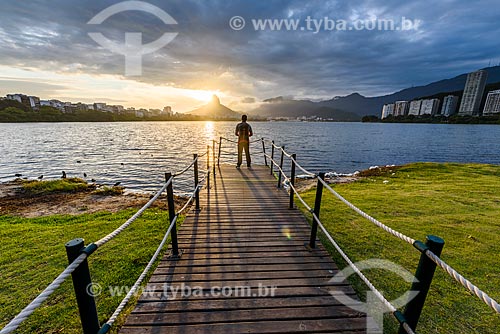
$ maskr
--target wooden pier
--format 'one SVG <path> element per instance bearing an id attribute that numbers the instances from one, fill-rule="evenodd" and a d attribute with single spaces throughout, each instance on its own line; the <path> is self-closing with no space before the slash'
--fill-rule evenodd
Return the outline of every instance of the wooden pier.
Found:
<path id="1" fill-rule="evenodd" d="M 356 299 L 353 289 L 346 283 L 329 283 L 330 279 L 339 271 L 319 241 L 312 252 L 303 245 L 309 241 L 310 227 L 301 212 L 296 209 L 289 209 L 289 195 L 282 189 L 277 188 L 277 182 L 265 166 L 237 169 L 233 166 L 221 166 L 217 171 L 216 179 L 211 181 L 211 189 L 201 191 L 201 211 L 189 213 L 178 233 L 179 248 L 184 252 L 180 258 L 175 260 L 165 256 L 153 274 L 146 289 L 119 332 L 124 334 L 151 333 L 215 334 L 260 333 L 346 333 L 357 334 L 366 333 L 366 314 L 357 312 L 336 300 L 329 292 L 338 291 Z"/>

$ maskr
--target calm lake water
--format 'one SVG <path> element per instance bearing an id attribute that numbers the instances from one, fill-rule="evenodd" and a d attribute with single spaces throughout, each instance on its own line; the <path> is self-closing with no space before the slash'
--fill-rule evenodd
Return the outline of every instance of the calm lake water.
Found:
<path id="1" fill-rule="evenodd" d="M 205 153 L 207 144 L 221 135 L 234 139 L 234 122 L 128 122 L 124 123 L 44 123 L 0 124 L 0 181 L 13 180 L 17 172 L 31 179 L 44 174 L 44 179 L 58 178 L 63 170 L 70 176 L 82 177 L 85 172 L 88 180 L 95 179 L 98 183 L 111 184 L 120 181 L 128 190 L 155 191 L 166 173 L 178 171 L 192 159 L 192 153 Z M 277 122 L 250 122 L 254 130 L 255 138 L 266 137 L 286 146 L 288 152 L 297 154 L 298 161 L 305 167 L 314 172 L 324 171 L 329 172 L 348 173 L 375 165 L 400 164 L 418 161 L 500 163 L 500 126 L 488 125 L 397 124 Z M 225 162 L 235 163 L 234 144 L 224 142 Z M 253 147 L 253 152 L 261 151 L 261 145 L 257 142 Z M 263 163 L 262 157 L 255 155 L 255 163 Z M 205 157 L 199 168 L 205 168 Z"/>

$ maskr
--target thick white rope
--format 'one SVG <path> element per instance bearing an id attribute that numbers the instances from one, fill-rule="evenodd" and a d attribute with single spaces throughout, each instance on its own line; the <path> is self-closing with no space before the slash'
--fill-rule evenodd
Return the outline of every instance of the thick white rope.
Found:
<path id="1" fill-rule="evenodd" d="M 119 305 L 110 318 L 106 323 L 110 326 L 114 323 L 119 315 L 132 297 L 137 291 L 142 282 L 148 273 L 151 269 L 158 256 L 163 248 L 170 234 L 172 229 L 176 226 L 177 218 L 177 214 L 174 219 L 170 225 L 161 242 L 147 265 L 137 280 L 127 294 L 120 303 Z"/>
<path id="2" fill-rule="evenodd" d="M 324 179 L 318 178 L 325 188 L 326 188 L 336 197 L 349 207 L 354 211 L 366 219 L 387 232 L 408 243 L 412 245 L 414 244 L 415 240 L 387 226 L 358 208 L 343 197 L 330 187 L 330 186 Z"/>
<path id="3" fill-rule="evenodd" d="M 317 175 L 313 173 L 310 172 L 304 168 L 299 164 L 297 162 L 293 157 L 292 155 L 290 158 L 293 162 L 294 162 L 295 166 L 305 173 L 306 175 L 316 177 Z"/>
<path id="4" fill-rule="evenodd" d="M 190 203 L 193 201 L 195 192 L 191 192 L 188 200 L 180 210 L 178 210 L 177 214 L 181 214 L 184 210 L 186 210 Z"/>
<path id="5" fill-rule="evenodd" d="M 34 312 L 64 281 L 87 257 L 87 254 L 82 253 L 50 284 L 45 289 L 42 293 L 38 296 L 9 323 L 0 332 L 0 334 L 4 334 L 12 332 L 14 330 Z M 151 199 L 127 221 L 118 228 L 95 243 L 96 247 L 100 247 L 111 240 L 118 235 L 139 217 L 140 217 L 145 210 L 150 207 L 155 200 L 164 192 L 168 185 L 172 182 L 173 178 L 170 178 L 161 189 L 157 192 L 155 196 Z"/>
<path id="6" fill-rule="evenodd" d="M 313 209 L 305 202 L 296 189 L 292 184 L 290 178 L 288 178 L 280 166 L 272 159 L 270 159 L 273 164 L 278 168 L 279 172 L 283 175 L 284 181 L 288 181 L 288 184 L 291 189 L 297 196 L 297 197 L 308 211 L 311 212 L 312 212 Z M 264 155 L 268 156 L 270 158 L 267 154 Z"/>
<path id="7" fill-rule="evenodd" d="M 27 306 L 12 320 L 0 331 L 0 334 L 5 334 L 10 333 L 13 331 L 35 311 L 65 280 L 87 257 L 89 255 L 82 253 L 50 284 Z M 173 181 L 173 175 L 152 198 L 128 220 L 118 228 L 94 243 L 98 248 L 105 244 L 117 236 L 138 218 L 142 215 L 144 211 L 150 207 L 160 196 Z M 182 174 L 192 166 L 198 159 L 194 159 L 190 166 L 180 173 L 178 175 Z M 200 184 L 207 178 L 205 176 L 199 184 Z M 193 200 L 194 192 L 190 199 Z M 182 211 L 188 206 L 186 204 Z"/>
<path id="8" fill-rule="evenodd" d="M 27 306 L 12 320 L 0 331 L 0 334 L 5 334 L 10 333 L 19 327 L 19 325 L 29 317 L 65 280 L 66 278 L 70 276 L 87 257 L 88 254 L 82 253 L 69 265 L 66 268 L 54 281 L 50 284 Z"/>
<path id="9" fill-rule="evenodd" d="M 396 312 L 397 310 L 383 295 L 381 292 L 377 290 L 374 286 L 359 269 L 350 259 L 336 242 L 323 225 L 317 216 L 313 212 L 313 219 L 317 222 L 319 227 L 320 227 L 324 234 L 335 248 L 339 254 L 340 254 L 353 270 L 363 281 L 367 286 L 379 299 L 392 313 Z M 403 327 L 404 327 L 408 334 L 415 334 L 413 330 L 408 326 L 404 326 L 405 323 L 403 323 Z"/>
<path id="10" fill-rule="evenodd" d="M 193 160 L 190 165 L 189 165 L 182 170 L 173 174 L 174 177 L 176 177 L 183 174 L 188 170 L 197 162 L 199 157 L 198 157 L 194 159 Z"/>
<path id="11" fill-rule="evenodd" d="M 143 212 L 151 206 L 166 189 L 172 182 L 173 178 L 172 176 L 155 195 L 140 209 L 130 218 L 123 224 L 118 228 L 96 242 L 94 243 L 99 247 L 100 247 L 114 238 L 118 235 L 124 230 L 132 223 L 143 214 Z"/>
<path id="12" fill-rule="evenodd" d="M 230 139 L 225 137 L 221 137 L 222 139 L 227 141 L 230 142 L 234 143 L 238 143 L 238 141 Z"/>
<path id="13" fill-rule="evenodd" d="M 343 251 L 341 248 L 331 236 L 321 222 L 317 216 L 313 212 L 313 218 L 318 224 L 318 225 L 334 247 L 335 247 L 338 252 L 344 259 L 353 270 L 363 281 L 368 287 L 392 313 L 396 312 L 397 310 L 383 295 L 382 293 L 378 291 L 368 279 L 350 259 Z"/>
<path id="14" fill-rule="evenodd" d="M 142 282 L 147 274 L 151 269 L 152 266 L 165 244 L 169 235 L 170 235 L 172 229 L 176 224 L 178 217 L 189 205 L 193 200 L 197 191 L 198 191 L 202 188 L 202 184 L 205 180 L 207 176 L 205 175 L 196 188 L 191 194 L 190 198 L 181 209 L 177 211 L 173 221 L 169 227 L 162 241 L 146 267 L 139 277 L 135 283 L 121 302 L 113 314 L 110 318 L 106 323 L 109 327 L 115 322 L 117 318 L 131 298 L 136 292 Z M 211 172 L 208 170 L 207 174 Z"/>
<path id="15" fill-rule="evenodd" d="M 430 250 L 426 250 L 425 253 L 428 257 L 440 267 L 454 279 L 466 288 L 494 310 L 498 313 L 500 313 L 500 306 L 498 302 L 493 299 L 487 294 L 480 289 L 471 282 L 464 277 Z"/>

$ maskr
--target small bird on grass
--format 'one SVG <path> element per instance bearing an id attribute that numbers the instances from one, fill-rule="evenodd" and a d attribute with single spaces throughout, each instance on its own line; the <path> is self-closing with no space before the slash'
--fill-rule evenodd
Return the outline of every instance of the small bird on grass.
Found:
<path id="1" fill-rule="evenodd" d="M 62 171 L 62 177 L 60 178 L 65 179 L 67 178 L 66 172 L 64 171 Z"/>

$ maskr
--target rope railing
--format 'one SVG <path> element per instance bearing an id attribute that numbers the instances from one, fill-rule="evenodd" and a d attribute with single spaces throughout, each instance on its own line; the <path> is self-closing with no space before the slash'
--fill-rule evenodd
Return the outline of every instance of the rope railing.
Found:
<path id="1" fill-rule="evenodd" d="M 382 303 L 395 315 L 398 311 L 368 279 L 350 259 L 341 248 L 326 229 L 323 225 L 320 220 L 314 212 L 312 208 L 306 203 L 300 194 L 293 185 L 290 179 L 284 172 L 280 165 L 275 161 L 270 156 L 266 154 L 266 155 L 274 165 L 278 168 L 278 172 L 282 173 L 285 181 L 288 181 L 290 189 L 297 195 L 297 197 L 308 211 L 312 214 L 313 220 L 317 222 L 319 226 L 325 235 L 338 252 L 344 259 L 353 270 Z M 408 334 L 416 334 L 411 328 L 406 322 L 402 321 L 401 324 Z M 397 320 L 404 319 L 400 316 L 396 318 Z M 322 180 L 319 177 L 318 180 Z"/>
<path id="2" fill-rule="evenodd" d="M 293 192 L 297 195 L 297 197 L 301 202 L 307 210 L 307 211 L 312 212 L 313 209 L 306 203 L 298 191 L 290 181 L 291 181 L 284 172 L 283 170 L 269 155 L 265 154 L 270 160 L 278 169 L 280 173 L 282 173 L 283 176 L 285 181 L 288 181 L 288 185 Z"/>
<path id="3" fill-rule="evenodd" d="M 207 147 L 207 151 L 203 154 L 195 157 L 189 166 L 169 177 L 163 185 L 149 201 L 145 204 L 131 217 L 128 220 L 113 231 L 97 241 L 86 246 L 80 253 L 39 295 L 8 323 L 5 327 L 0 330 L 0 334 L 7 334 L 14 331 L 59 288 L 64 281 L 96 250 L 115 238 L 141 216 L 161 195 L 167 188 L 172 186 L 174 178 L 181 175 L 194 166 L 197 173 L 197 168 L 198 158 L 209 154 L 209 147 Z M 203 182 L 208 180 L 210 173 L 210 167 L 204 176 L 195 187 L 188 200 L 181 209 L 177 212 L 164 237 L 150 261 L 132 288 L 123 300 L 105 325 L 101 329 L 98 333 L 106 333 L 116 319 L 142 282 L 158 256 L 173 228 L 178 216 L 186 210 L 192 202 L 196 197 L 202 187 Z"/>
<path id="4" fill-rule="evenodd" d="M 123 224 L 118 228 L 104 237 L 94 243 L 98 247 L 102 246 L 117 236 L 127 228 L 131 224 L 143 214 L 145 210 L 147 210 L 159 197 L 166 189 L 168 185 L 172 183 L 174 177 L 170 178 L 158 192 L 142 207 L 130 218 Z"/>
<path id="5" fill-rule="evenodd" d="M 481 300 L 496 312 L 500 314 L 500 307 L 499 303 L 459 273 L 430 250 L 425 251 L 426 256 L 430 258 L 434 263 L 441 268 L 450 276 L 458 282 Z"/>
<path id="6" fill-rule="evenodd" d="M 103 334 L 108 332 L 111 328 L 113 324 L 121 313 L 130 300 L 135 294 L 142 283 L 144 279 L 151 269 L 157 258 L 164 246 L 172 230 L 176 225 L 177 219 L 177 215 L 174 221 L 170 225 L 161 242 L 153 255 L 145 268 L 141 274 L 127 294 L 120 303 L 109 319 L 102 327 L 97 334 Z"/>
<path id="7" fill-rule="evenodd" d="M 172 175 L 175 177 L 179 176 L 183 174 L 187 171 L 192 167 L 194 166 L 194 164 L 198 162 L 198 161 L 199 156 L 195 158 L 194 158 L 192 162 L 186 167 L 180 171 L 177 172 Z"/>
<path id="8" fill-rule="evenodd" d="M 195 198 L 196 193 L 201 189 L 203 183 L 208 176 L 209 170 L 206 176 L 200 181 L 191 194 L 188 200 L 181 209 L 177 210 L 173 220 L 170 224 L 168 229 L 163 238 L 160 244 L 145 268 L 132 287 L 127 294 L 120 303 L 112 315 L 109 319 L 101 328 L 97 334 L 103 334 L 108 333 L 117 318 L 121 313 L 132 297 L 136 294 L 138 289 L 147 275 L 148 274 L 164 246 L 167 240 L 170 235 L 173 228 L 175 228 L 178 218 L 189 206 Z"/>
<path id="9" fill-rule="evenodd" d="M 83 253 L 69 265 L 65 269 L 55 280 L 51 283 L 27 306 L 12 320 L 0 331 L 0 334 L 5 334 L 13 332 L 16 329 L 38 308 L 45 302 L 48 298 L 76 269 L 88 256 L 86 253 Z"/>
<path id="10" fill-rule="evenodd" d="M 278 146 L 273 141 L 263 138 L 261 141 L 270 142 L 274 153 L 274 149 L 280 150 L 282 154 L 291 160 L 294 165 L 304 173 L 317 179 L 319 184 L 329 190 L 333 195 L 347 206 L 358 214 L 386 232 L 412 245 L 420 251 L 424 256 L 428 258 L 447 273 L 451 277 L 477 297 L 497 313 L 500 313 L 500 304 L 479 288 L 459 273 L 444 261 L 425 244 L 389 227 L 365 212 L 347 200 L 337 192 L 322 178 L 304 168 L 298 164 L 293 154 L 286 152 L 284 146 Z M 282 168 L 282 162 L 278 164 L 272 155 L 264 153 L 264 156 L 271 160 L 271 167 L 275 166 L 277 170 L 289 187 L 291 192 L 295 194 L 307 211 L 312 213 L 313 217 L 313 222 L 316 222 L 328 239 L 339 253 L 365 283 L 393 313 L 398 311 L 393 307 L 389 307 L 388 302 L 381 293 L 377 293 L 375 288 L 346 255 L 328 232 L 310 206 L 306 203 Z M 402 314 L 394 314 L 402 327 L 407 333 L 415 333 L 408 323 L 404 321 Z"/>
<path id="11" fill-rule="evenodd" d="M 409 237 L 400 232 L 397 231 L 387 226 L 363 211 L 348 201 L 334 190 L 330 186 L 326 181 L 322 179 L 318 179 L 323 185 L 327 189 L 336 197 L 354 211 L 366 219 L 387 232 L 400 239 L 412 245 L 415 243 L 415 239 Z"/>
<path id="12" fill-rule="evenodd" d="M 318 223 L 318 225 L 321 229 L 330 242 L 335 248 L 337 251 L 353 270 L 382 303 L 394 314 L 399 311 L 387 300 L 384 296 L 371 282 L 345 253 L 331 235 L 326 229 L 318 217 L 313 213 L 312 215 L 314 220 Z M 408 334 L 415 334 L 415 332 L 409 327 L 407 323 L 403 321 L 401 324 L 404 328 Z M 395 318 L 399 320 L 399 317 Z"/>

